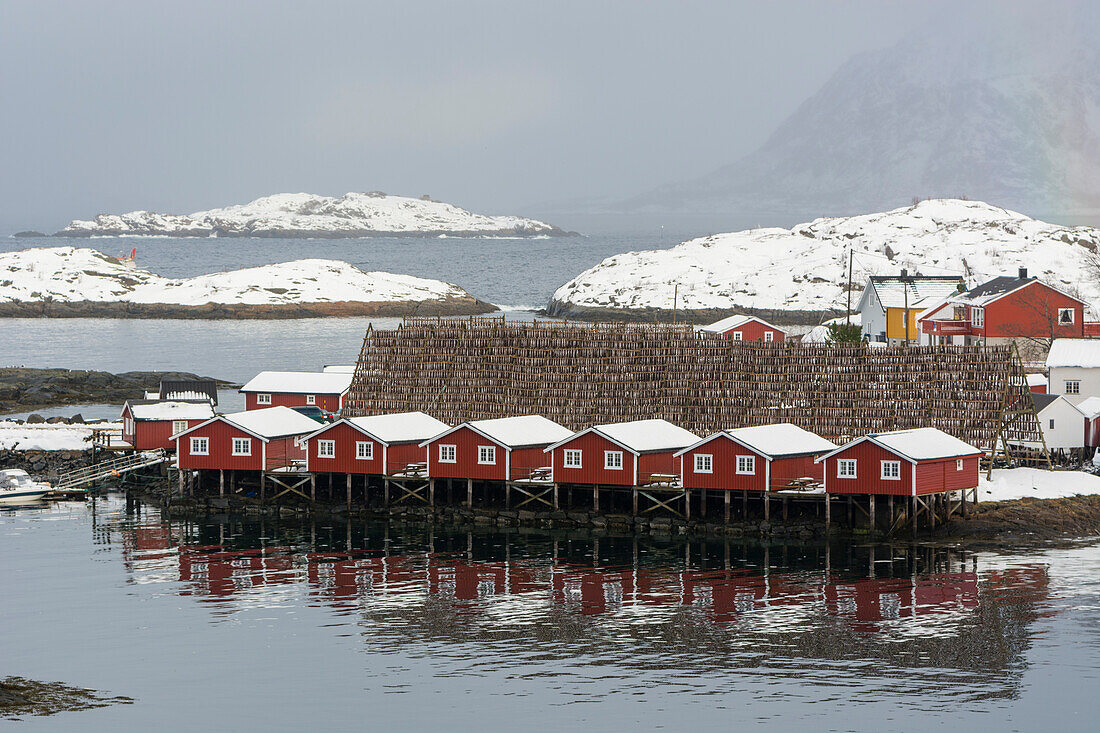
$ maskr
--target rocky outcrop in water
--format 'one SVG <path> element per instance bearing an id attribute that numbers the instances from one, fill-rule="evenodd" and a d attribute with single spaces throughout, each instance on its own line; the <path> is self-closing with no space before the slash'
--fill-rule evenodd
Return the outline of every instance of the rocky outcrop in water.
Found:
<path id="1" fill-rule="evenodd" d="M 182 381 L 210 379 L 189 373 L 136 371 L 117 374 L 101 371 L 56 369 L 14 368 L 0 368 L 0 414 L 18 412 L 67 405 L 96 403 L 121 404 L 128 399 L 141 398 L 146 390 L 157 388 L 161 380 Z M 228 386 L 228 382 L 219 382 Z"/>

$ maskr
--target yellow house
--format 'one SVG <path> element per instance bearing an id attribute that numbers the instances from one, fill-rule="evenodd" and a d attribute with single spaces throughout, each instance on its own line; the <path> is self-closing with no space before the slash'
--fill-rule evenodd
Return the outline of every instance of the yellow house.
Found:
<path id="1" fill-rule="evenodd" d="M 924 312 L 924 308 L 908 308 L 909 322 L 908 326 L 909 330 L 906 335 L 905 308 L 886 307 L 886 314 L 887 328 L 886 333 L 888 339 L 918 341 L 919 335 L 917 320 Z"/>
<path id="2" fill-rule="evenodd" d="M 964 289 L 963 277 L 955 275 L 910 275 L 903 269 L 900 275 L 875 275 L 869 277 L 857 307 L 861 315 L 861 327 L 864 335 L 870 342 L 891 343 L 921 343 L 918 320 L 928 309 L 940 305 L 944 300 Z"/>

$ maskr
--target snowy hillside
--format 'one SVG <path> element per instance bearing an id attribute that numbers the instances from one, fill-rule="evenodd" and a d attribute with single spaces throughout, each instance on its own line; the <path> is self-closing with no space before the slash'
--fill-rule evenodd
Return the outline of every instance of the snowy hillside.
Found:
<path id="1" fill-rule="evenodd" d="M 1100 212 L 1100 48 L 1093 37 L 1100 22 L 1100 4 L 1077 3 L 1073 8 L 1045 3 L 997 14 L 961 3 L 946 23 L 942 18 L 891 47 L 857 55 L 842 66 L 815 94 L 801 103 L 760 148 L 698 179 L 667 185 L 610 208 L 632 212 L 723 212 L 804 216 L 811 212 L 844 214 L 897 207 L 914 198 L 957 196 L 993 201 L 1018 210 L 1064 214 Z"/>
<path id="2" fill-rule="evenodd" d="M 999 275 L 1014 275 L 1022 265 L 1030 274 L 1082 295 L 1088 301 L 1100 301 L 1100 280 L 1084 266 L 1084 258 L 1100 246 L 1100 230 L 1088 227 L 1070 228 L 1049 224 L 980 202 L 942 199 L 881 213 L 842 218 L 822 218 L 787 229 L 772 228 L 720 234 L 687 241 L 667 250 L 635 252 L 613 256 L 574 278 L 554 293 L 549 311 L 562 315 L 583 315 L 586 309 L 631 310 L 653 309 L 672 310 L 675 295 L 679 310 L 739 310 L 819 311 L 845 309 L 848 249 L 854 250 L 854 287 L 861 289 L 868 274 L 895 274 L 904 267 L 914 274 L 963 274 L 971 285 Z M 858 289 L 852 296 L 853 307 L 859 296 Z"/>
<path id="3" fill-rule="evenodd" d="M 128 266 L 116 259 L 87 248 L 60 247 L 30 249 L 0 255 L 0 304 L 34 302 L 163 304 L 194 306 L 209 304 L 287 305 L 309 303 L 340 303 L 443 302 L 456 299 L 474 300 L 462 288 L 439 281 L 382 272 L 365 272 L 345 262 L 331 260 L 309 259 L 181 279 L 167 278 Z"/>
<path id="4" fill-rule="evenodd" d="M 427 236 L 564 236 L 567 232 L 544 222 L 512 216 L 491 216 L 476 214 L 446 203 L 375 193 L 350 193 L 337 197 L 286 193 L 259 198 L 247 204 L 196 212 L 189 215 L 171 215 L 140 211 L 120 215 L 103 214 L 90 221 L 75 220 L 54 235 L 71 237 L 137 235 L 187 237 L 317 237 L 321 238 L 418 235 Z"/>

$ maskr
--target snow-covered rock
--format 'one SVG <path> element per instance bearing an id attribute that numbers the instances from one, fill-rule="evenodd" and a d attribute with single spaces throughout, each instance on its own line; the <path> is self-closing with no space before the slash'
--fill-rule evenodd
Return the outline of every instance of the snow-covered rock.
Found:
<path id="1" fill-rule="evenodd" d="M 94 303 L 161 304 L 190 307 L 210 304 L 276 306 L 343 303 L 399 303 L 438 304 L 476 302 L 465 290 L 441 281 L 384 272 L 365 272 L 343 261 L 308 259 L 175 280 L 127 265 L 119 260 L 89 248 L 62 247 L 29 249 L 0 255 L 0 304 L 47 303 Z"/>
<path id="2" fill-rule="evenodd" d="M 103 214 L 90 221 L 75 220 L 54 235 L 68 237 L 111 236 L 236 237 L 338 238 L 380 236 L 491 236 L 510 237 L 561 236 L 569 233 L 544 222 L 513 216 L 491 216 L 473 213 L 452 205 L 423 198 L 419 199 L 375 193 L 348 193 L 337 198 L 301 193 L 285 193 L 263 197 L 248 203 L 181 215 L 136 211 L 125 214 Z"/>
<path id="3" fill-rule="evenodd" d="M 772 228 L 726 233 L 690 240 L 667 250 L 632 252 L 610 257 L 561 286 L 551 298 L 550 313 L 581 316 L 587 311 L 672 310 L 675 296 L 679 310 L 734 311 L 738 310 L 819 312 L 845 309 L 849 250 L 854 250 L 853 308 L 868 274 L 895 274 L 904 267 L 912 274 L 962 274 L 971 285 L 999 275 L 1015 275 L 1019 267 L 1028 267 L 1029 273 L 1091 301 L 1100 299 L 1100 280 L 1085 260 L 1100 247 L 1100 228 L 1056 226 L 978 201 L 938 199 L 887 212 L 840 218 L 822 218 L 788 229 Z"/>

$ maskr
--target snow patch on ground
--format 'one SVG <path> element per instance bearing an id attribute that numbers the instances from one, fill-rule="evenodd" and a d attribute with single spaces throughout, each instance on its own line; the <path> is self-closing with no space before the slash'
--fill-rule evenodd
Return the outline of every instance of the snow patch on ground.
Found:
<path id="1" fill-rule="evenodd" d="M 90 448 L 90 441 L 93 430 L 112 429 L 121 431 L 122 423 L 99 423 L 81 426 L 62 424 L 20 424 L 8 421 L 0 421 L 0 449 L 37 450 L 44 451 L 85 450 Z"/>
<path id="2" fill-rule="evenodd" d="M 1084 266 L 1086 257 L 1100 246 L 1100 228 L 1056 226 L 978 201 L 938 199 L 883 213 L 837 218 L 822 218 L 788 229 L 768 228 L 713 235 L 687 241 L 670 249 L 625 253 L 608 258 L 557 289 L 552 299 L 567 306 L 630 309 L 653 308 L 672 309 L 675 296 L 681 309 L 716 309 L 845 310 L 849 249 L 854 250 L 853 283 L 858 290 L 872 274 L 895 274 L 903 268 L 916 275 L 962 274 L 971 286 L 1000 275 L 1015 275 L 1020 266 L 1055 286 L 1081 294 L 1087 301 L 1100 300 L 1100 284 Z M 852 292 L 853 308 L 861 293 Z"/>
<path id="3" fill-rule="evenodd" d="M 1016 468 L 1014 469 L 994 469 L 991 480 L 986 480 L 985 471 L 981 474 L 979 488 L 979 501 L 1005 501 L 1025 498 L 1046 499 L 1064 498 L 1079 495 L 1093 495 L 1100 494 L 1100 476 L 1078 471 L 1053 471 L 1031 468 Z"/>

